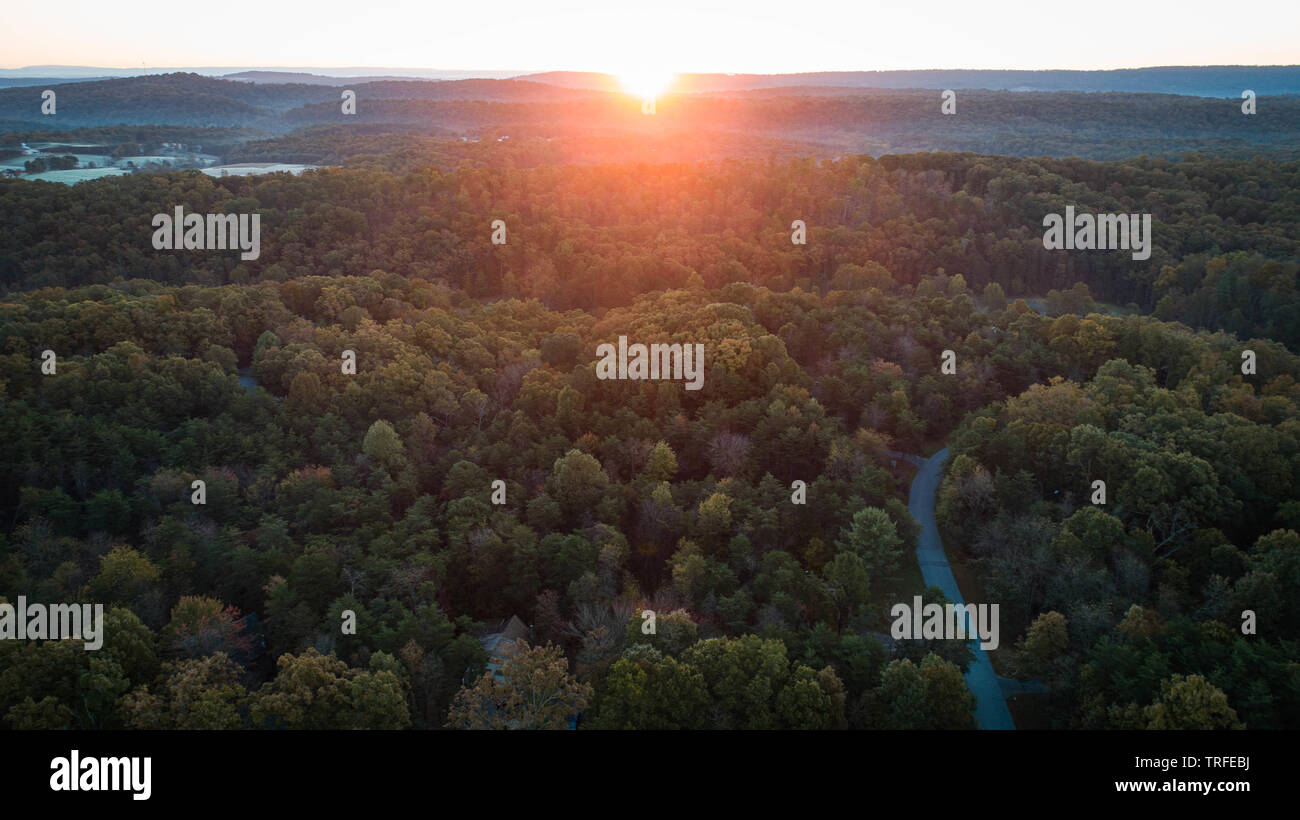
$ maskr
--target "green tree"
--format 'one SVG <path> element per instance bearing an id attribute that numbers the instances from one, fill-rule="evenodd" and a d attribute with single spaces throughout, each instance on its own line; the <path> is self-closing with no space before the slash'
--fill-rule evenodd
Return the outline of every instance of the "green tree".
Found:
<path id="1" fill-rule="evenodd" d="M 558 503 L 566 520 L 574 522 L 597 507 L 610 483 L 608 476 L 597 459 L 591 455 L 576 449 L 572 449 L 554 462 L 548 484 L 548 493 Z"/>
<path id="2" fill-rule="evenodd" d="M 131 604 L 143 593 L 157 583 L 160 577 L 160 571 L 143 553 L 129 546 L 120 545 L 113 548 L 100 559 L 100 571 L 89 583 L 87 597 L 99 601 Z"/>
<path id="3" fill-rule="evenodd" d="M 732 499 L 724 493 L 713 493 L 707 498 L 700 502 L 698 509 L 698 526 L 702 538 L 712 543 L 720 539 L 727 534 L 731 527 L 732 519 L 731 507 Z"/>
<path id="4" fill-rule="evenodd" d="M 294 729 L 401 729 L 411 724 L 403 682 L 389 670 L 369 671 L 352 668 L 335 656 L 322 654 L 313 647 L 298 655 L 286 653 L 277 660 L 278 673 L 250 697 L 252 721 L 259 726 L 281 726 Z"/>
<path id="5" fill-rule="evenodd" d="M 156 695 L 141 686 L 123 699 L 123 710 L 127 724 L 133 728 L 150 729 L 187 729 L 212 730 L 240 728 L 245 724 L 240 712 L 248 695 L 242 681 L 244 670 L 221 651 L 201 658 L 187 659 L 166 664 L 163 671 L 165 678 L 161 695 Z"/>
<path id="6" fill-rule="evenodd" d="M 647 479 L 653 482 L 671 482 L 677 473 L 678 467 L 676 456 L 671 447 L 665 441 L 659 441 L 652 448 L 649 455 L 644 473 Z"/>
<path id="7" fill-rule="evenodd" d="M 719 638 L 700 641 L 683 653 L 682 660 L 702 675 L 709 693 L 709 725 L 713 728 L 736 729 L 829 728 L 843 720 L 842 702 L 825 689 L 812 669 L 789 660 L 785 644 L 780 639 L 763 639 L 753 634 L 736 638 Z"/>
<path id="8" fill-rule="evenodd" d="M 885 510 L 869 506 L 855 513 L 850 526 L 842 530 L 837 545 L 838 550 L 852 552 L 862 559 L 863 565 L 871 578 L 883 583 L 892 583 L 896 578 L 902 560 L 901 539 L 893 522 Z"/>
<path id="9" fill-rule="evenodd" d="M 974 712 L 976 707 L 976 697 L 968 688 L 961 671 L 956 665 L 933 654 L 924 657 L 920 669 L 920 674 L 925 683 L 926 696 L 927 728 L 941 730 L 972 730 L 977 728 Z"/>
<path id="10" fill-rule="evenodd" d="M 835 608 L 837 615 L 837 622 L 842 623 L 847 618 L 855 613 L 869 600 L 869 576 L 863 561 L 857 554 L 849 552 L 840 552 L 825 565 L 822 570 L 826 590 Z"/>
<path id="11" fill-rule="evenodd" d="M 1160 697 L 1144 710 L 1148 729 L 1159 730 L 1206 730 L 1245 729 L 1244 724 L 1238 719 L 1237 712 L 1229 705 L 1226 694 L 1201 676 L 1176 674 L 1161 682 Z"/>
<path id="12" fill-rule="evenodd" d="M 929 725 L 927 685 L 918 668 L 908 659 L 890 661 L 883 671 L 878 695 L 882 708 L 884 728 L 901 730 L 906 729 L 926 729 Z"/>
<path id="13" fill-rule="evenodd" d="M 120 534 L 125 532 L 131 520 L 131 509 L 129 500 L 117 489 L 99 491 L 86 502 L 85 526 L 92 532 L 99 531 L 114 534 Z"/>
<path id="14" fill-rule="evenodd" d="M 628 622 L 626 629 L 626 644 L 631 645 L 643 644 L 653 648 L 666 656 L 678 656 L 686 649 L 698 641 L 698 626 L 686 610 L 679 609 L 673 611 L 657 613 L 655 631 L 652 635 L 643 632 L 643 621 L 640 612 L 635 612 Z"/>
<path id="15" fill-rule="evenodd" d="M 364 454 L 387 469 L 391 473 L 396 472 L 405 462 L 404 444 L 390 423 L 381 419 L 371 424 L 364 438 L 362 447 Z"/>
<path id="16" fill-rule="evenodd" d="M 1020 674 L 1027 677 L 1054 680 L 1059 677 L 1061 666 L 1069 647 L 1069 637 L 1066 618 L 1060 613 L 1053 611 L 1037 615 L 1017 647 L 1017 668 Z"/>
<path id="17" fill-rule="evenodd" d="M 656 650 L 644 645 L 631 650 L 612 664 L 598 699 L 591 727 L 599 729 L 650 729 L 671 730 L 707 728 L 708 692 L 702 675 L 692 667 L 671 657 L 665 657 Z"/>

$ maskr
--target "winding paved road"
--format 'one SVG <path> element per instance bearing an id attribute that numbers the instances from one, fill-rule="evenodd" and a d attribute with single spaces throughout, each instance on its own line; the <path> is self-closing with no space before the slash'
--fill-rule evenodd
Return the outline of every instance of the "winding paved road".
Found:
<path id="1" fill-rule="evenodd" d="M 948 562 L 939 533 L 935 513 L 935 499 L 944 463 L 949 455 L 946 446 L 928 459 L 897 453 L 892 454 L 919 466 L 909 492 L 909 511 L 922 527 L 916 553 L 925 585 L 939 587 L 950 601 L 957 604 L 965 604 Z M 978 639 L 968 643 L 975 656 L 965 675 L 966 683 L 977 699 L 975 716 L 980 728 L 987 730 L 1012 730 L 1016 728 L 1006 704 L 1001 684 L 985 651 L 979 647 Z"/>

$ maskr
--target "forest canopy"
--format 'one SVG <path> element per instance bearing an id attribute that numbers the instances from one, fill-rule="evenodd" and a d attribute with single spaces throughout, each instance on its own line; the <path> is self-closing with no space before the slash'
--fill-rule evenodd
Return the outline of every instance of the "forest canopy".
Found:
<path id="1" fill-rule="evenodd" d="M 456 148 L 415 135 L 386 155 L 360 130 L 337 148 L 346 168 L 251 177 L 148 173 L 67 185 L 0 179 L 0 429 L 0 598 L 104 603 L 105 649 L 88 655 L 66 642 L 0 642 L 0 722 L 11 728 L 974 728 L 974 698 L 962 677 L 973 657 L 961 640 L 889 640 L 890 605 L 918 594 L 942 602 L 913 557 L 921 529 L 908 507 L 909 456 L 951 450 L 937 508 L 945 542 L 967 588 L 1003 605 L 998 673 L 1047 687 L 1037 725 L 1080 728 L 1297 728 L 1299 626 L 1286 603 L 1300 594 L 1300 295 L 1300 162 L 1203 156 L 1103 161 L 938 153 L 813 159 L 799 154 L 688 163 L 554 164 L 573 148 L 522 141 Z M 1044 249 L 1041 218 L 1066 207 L 1154 216 L 1152 257 Z M 194 213 L 261 214 L 261 254 L 155 252 L 150 218 L 178 207 Z M 597 349 L 622 337 L 705 348 L 703 386 L 600 378 Z M 489 648 L 516 615 L 531 640 Z M 306 153 L 330 141 L 324 129 L 287 138 Z M 1242 633 L 1242 611 L 1258 612 L 1258 634 Z M 791 242 L 793 221 L 806 223 L 806 245 Z"/>

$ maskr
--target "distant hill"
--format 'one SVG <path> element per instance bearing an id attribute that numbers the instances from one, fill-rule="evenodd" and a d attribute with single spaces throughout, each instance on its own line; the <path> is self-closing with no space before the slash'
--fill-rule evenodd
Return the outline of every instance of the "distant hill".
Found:
<path id="1" fill-rule="evenodd" d="M 508 72 L 440 72 L 446 76 L 429 76 L 418 74 L 362 75 L 352 76 L 328 75 L 289 71 L 249 70 L 220 75 L 220 79 L 262 83 L 294 83 L 314 85 L 342 86 L 363 83 L 387 81 L 437 80 L 491 79 L 511 79 L 513 75 Z"/>
<path id="2" fill-rule="evenodd" d="M 747 156 L 779 144 L 784 155 L 798 147 L 827 158 L 849 153 L 881 154 L 920 151 L 969 151 L 1017 156 L 1078 156 L 1096 159 L 1117 159 L 1145 154 L 1174 157 L 1193 150 L 1236 158 L 1300 156 L 1300 95 L 1270 95 L 1262 83 L 1291 70 L 1275 69 L 1249 79 L 1260 97 L 1257 115 L 1243 116 L 1236 93 L 1220 97 L 1141 92 L 1043 91 L 1034 93 L 959 88 L 956 116 L 942 115 L 938 89 L 873 88 L 844 84 L 866 75 L 818 74 L 762 78 L 763 83 L 793 78 L 816 85 L 789 84 L 747 88 L 752 78 L 713 75 L 683 78 L 696 93 L 671 93 L 659 98 L 655 117 L 642 114 L 640 99 L 610 91 L 617 85 L 610 75 L 553 74 L 529 75 L 541 79 L 381 80 L 346 84 L 358 95 L 355 115 L 341 113 L 339 85 L 301 82 L 281 83 L 226 79 L 179 73 L 59 84 L 56 116 L 41 116 L 41 86 L 0 88 L 0 132 L 140 125 L 251 129 L 268 134 L 284 134 L 311 127 L 369 128 L 370 139 L 331 149 L 319 132 L 308 141 L 261 146 L 267 161 L 287 161 L 270 153 L 283 148 L 297 158 L 314 152 L 327 156 L 384 153 L 381 130 L 418 131 L 445 139 L 509 138 L 565 141 L 563 150 L 535 153 L 529 162 L 552 156 L 614 156 L 629 139 L 656 139 L 658 156 L 686 157 L 688 144 L 710 157 L 741 149 Z M 920 73 L 952 81 L 951 72 L 902 72 L 896 81 L 914 81 Z M 411 157 L 428 154 L 427 144 L 409 145 Z M 715 134 L 714 148 L 691 134 Z"/>
<path id="3" fill-rule="evenodd" d="M 591 90 L 563 88 L 543 83 L 520 80 L 478 79 L 440 81 L 404 80 L 383 80 L 365 83 L 352 83 L 346 86 L 357 91 L 358 99 L 412 100 L 549 101 L 561 101 L 592 98 L 595 94 Z"/>
<path id="4" fill-rule="evenodd" d="M 46 87 L 75 82 L 82 82 L 96 80 L 113 79 L 109 76 L 82 78 L 36 77 L 6 77 L 0 76 L 0 88 L 36 86 Z"/>
<path id="5" fill-rule="evenodd" d="M 259 83 L 295 83 L 315 85 L 341 86 L 360 82 L 412 79 L 408 76 L 379 76 L 343 77 L 285 71 L 250 70 L 221 75 L 220 79 Z"/>
<path id="6" fill-rule="evenodd" d="M 942 115 L 938 91 L 858 89 L 847 93 L 822 94 L 764 90 L 723 94 L 675 94 L 658 99 L 656 116 L 643 116 L 638 101 L 623 95 L 603 94 L 570 100 L 496 101 L 443 99 L 388 99 L 372 101 L 353 118 L 341 116 L 336 104 L 309 105 L 287 112 L 283 118 L 301 127 L 353 123 L 435 126 L 474 136 L 485 128 L 518 139 L 633 135 L 658 136 L 672 131 L 730 133 L 822 146 L 821 156 L 855 153 L 881 154 L 920 151 L 968 151 L 1019 156 L 1078 156 L 1104 160 L 1148 154 L 1173 157 L 1192 150 L 1243 158 L 1258 153 L 1289 157 L 1300 156 L 1300 96 L 1265 98 L 1268 115 L 1244 116 L 1235 100 L 1149 94 L 1058 92 L 1027 94 L 1003 91 L 965 90 L 958 93 L 956 116 Z"/>
<path id="7" fill-rule="evenodd" d="M 892 89 L 976 89 L 1021 91 L 1065 91 L 1159 93 L 1211 97 L 1239 97 L 1243 89 L 1251 89 L 1258 95 L 1300 94 L 1300 66 L 1247 66 L 1157 67 L 1093 71 L 1061 70 L 939 70 L 824 72 L 766 75 L 744 74 L 681 74 L 675 92 L 715 92 L 798 86 L 846 87 Z M 547 72 L 519 78 L 571 88 L 618 90 L 618 80 L 607 74 L 576 72 Z"/>
<path id="8" fill-rule="evenodd" d="M 54 117 L 40 117 L 41 89 L 37 87 L 0 89 L 0 119 L 43 119 L 57 127 L 128 124 L 249 126 L 269 122 L 279 110 L 333 98 L 333 89 L 299 84 L 270 87 L 178 73 L 69 83 L 57 87 L 57 110 Z"/>
<path id="9" fill-rule="evenodd" d="M 768 75 L 750 74 L 692 73 L 681 74 L 676 91 L 720 93 L 778 88 L 973 89 L 1020 91 L 1063 91 L 1157 93 L 1214 97 L 1237 97 L 1247 87 L 1260 95 L 1300 95 L 1300 65 L 1279 66 L 1165 66 L 1104 70 L 1000 70 L 960 69 L 818 72 Z M 618 80 L 610 74 L 567 71 L 534 72 L 377 67 L 285 68 L 229 67 L 154 68 L 143 69 L 67 66 L 31 66 L 18 69 L 0 69 L 0 88 L 42 84 L 64 84 L 116 78 L 188 74 L 247 83 L 330 86 L 392 81 L 438 81 L 484 79 L 519 79 L 563 88 L 602 91 L 621 91 Z"/>
<path id="10" fill-rule="evenodd" d="M 313 80 L 303 78 L 337 79 L 349 81 L 392 78 L 433 80 L 485 78 L 490 79 L 509 79 L 526 73 L 518 70 L 486 69 L 451 69 L 368 67 L 270 67 L 247 66 L 225 67 L 209 66 L 205 67 L 191 66 L 119 68 L 57 65 L 42 65 L 10 69 L 0 68 L 0 80 L 19 78 L 56 78 L 58 82 L 180 73 L 190 73 L 219 78 L 236 77 L 249 74 L 256 82 L 260 76 L 272 76 L 281 78 L 266 81 L 309 83 Z"/>
<path id="11" fill-rule="evenodd" d="M 123 124 L 155 124 L 241 127 L 250 126 L 283 130 L 293 125 L 280 119 L 288 110 L 316 104 L 341 116 L 339 86 L 307 83 L 268 83 L 211 78 L 189 72 L 64 83 L 57 87 L 57 113 L 44 127 L 76 127 Z M 469 79 L 444 81 L 396 80 L 346 83 L 356 93 L 363 109 L 366 101 L 403 99 L 410 100 L 559 101 L 592 96 L 593 92 L 518 80 Z M 0 120 L 40 121 L 41 85 L 0 89 Z"/>

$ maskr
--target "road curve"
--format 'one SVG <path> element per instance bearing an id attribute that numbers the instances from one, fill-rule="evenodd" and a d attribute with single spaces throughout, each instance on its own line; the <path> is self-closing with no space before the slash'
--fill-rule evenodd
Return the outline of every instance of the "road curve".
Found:
<path id="1" fill-rule="evenodd" d="M 922 528 L 916 553 L 925 585 L 939 587 L 950 601 L 957 604 L 965 603 L 947 559 L 939 533 L 935 511 L 935 499 L 948 449 L 944 447 L 928 459 L 898 454 L 919 467 L 910 489 L 908 509 Z M 968 643 L 975 656 L 965 675 L 966 683 L 977 699 L 975 716 L 980 728 L 986 730 L 1012 730 L 1016 728 L 1006 703 L 999 680 L 985 651 L 980 648 L 977 639 Z"/>

